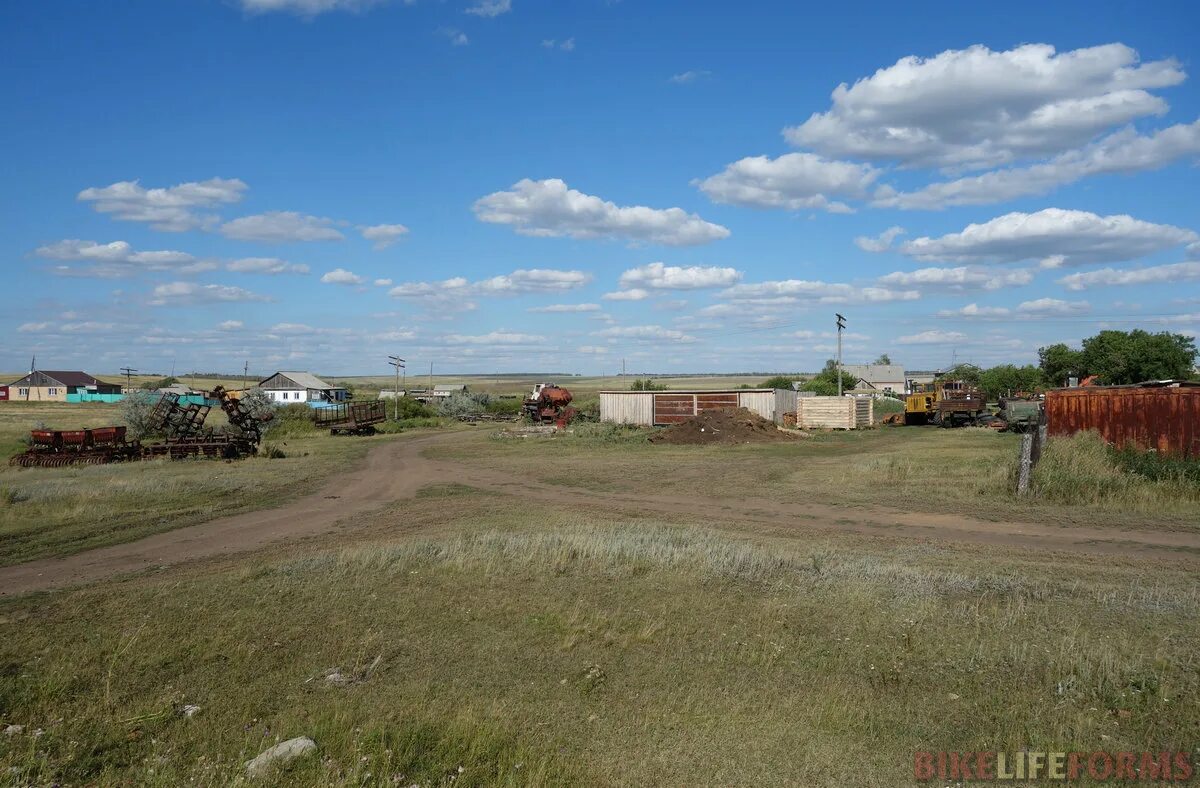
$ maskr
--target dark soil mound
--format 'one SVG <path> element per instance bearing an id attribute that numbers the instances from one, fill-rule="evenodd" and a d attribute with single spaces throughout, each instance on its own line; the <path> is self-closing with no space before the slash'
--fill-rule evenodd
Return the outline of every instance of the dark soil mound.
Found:
<path id="1" fill-rule="evenodd" d="M 777 429 L 775 424 L 744 408 L 733 409 L 729 408 L 703 412 L 687 420 L 667 427 L 649 438 L 650 442 L 676 445 L 737 444 L 782 441 L 790 440 L 792 436 Z"/>

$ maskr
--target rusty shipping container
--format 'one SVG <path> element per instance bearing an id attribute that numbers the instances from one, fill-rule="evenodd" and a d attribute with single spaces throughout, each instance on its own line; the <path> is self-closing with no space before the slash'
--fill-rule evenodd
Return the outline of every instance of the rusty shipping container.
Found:
<path id="1" fill-rule="evenodd" d="M 1109 444 L 1119 448 L 1128 446 L 1179 456 L 1200 457 L 1200 386 L 1186 385 L 1150 385 L 1060 389 L 1047 391 L 1045 399 L 1047 429 L 1050 436 L 1064 436 L 1087 430 L 1097 431 Z"/>

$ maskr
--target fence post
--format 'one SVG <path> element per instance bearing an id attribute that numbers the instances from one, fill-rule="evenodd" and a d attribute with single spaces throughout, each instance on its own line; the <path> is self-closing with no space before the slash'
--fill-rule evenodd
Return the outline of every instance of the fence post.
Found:
<path id="1" fill-rule="evenodd" d="M 1026 433 L 1022 435 L 1017 490 L 1018 495 L 1028 495 L 1033 462 L 1034 433 Z"/>

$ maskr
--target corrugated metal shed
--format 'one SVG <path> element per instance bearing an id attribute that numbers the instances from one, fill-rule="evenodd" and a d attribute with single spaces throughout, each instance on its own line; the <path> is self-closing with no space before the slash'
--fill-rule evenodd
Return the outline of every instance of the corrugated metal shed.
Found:
<path id="1" fill-rule="evenodd" d="M 1095 430 L 1109 443 L 1117 447 L 1134 446 L 1140 449 L 1190 457 L 1200 457 L 1200 387 L 1188 386 L 1140 385 L 1086 388 L 1057 389 L 1046 392 L 1045 407 L 1048 433 L 1052 436 L 1068 435 L 1085 430 Z"/>
<path id="2" fill-rule="evenodd" d="M 685 420 L 703 411 L 724 408 L 744 407 L 766 419 L 776 420 L 776 389 L 737 389 L 733 390 L 690 390 L 655 392 L 623 391 L 600 391 L 600 421 L 645 426 L 670 424 Z"/>

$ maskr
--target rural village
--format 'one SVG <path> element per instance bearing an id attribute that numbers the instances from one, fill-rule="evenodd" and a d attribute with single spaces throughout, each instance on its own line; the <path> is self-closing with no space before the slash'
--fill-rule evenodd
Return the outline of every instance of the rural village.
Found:
<path id="1" fill-rule="evenodd" d="M 778 0 L 742 4 L 563 0 L 132 0 L 118 4 L 15 4 L 0 11 L 12 173 L 6 180 L 8 303 L 0 327 L 0 786 L 784 786 L 1185 785 L 1200 780 L 1200 220 L 1195 207 L 1200 97 L 1193 83 L 1199 10 L 1188 3 L 804 8 Z"/>

